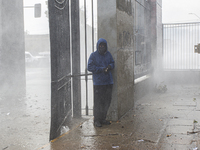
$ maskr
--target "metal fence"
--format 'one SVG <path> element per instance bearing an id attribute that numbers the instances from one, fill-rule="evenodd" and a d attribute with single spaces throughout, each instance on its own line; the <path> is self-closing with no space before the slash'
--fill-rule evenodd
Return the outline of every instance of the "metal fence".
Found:
<path id="1" fill-rule="evenodd" d="M 199 54 L 194 52 L 194 46 L 200 43 L 200 22 L 197 22 L 193 23 L 184 23 L 168 24 L 164 24 L 163 27 L 163 61 L 164 69 L 167 70 L 199 70 L 200 68 L 200 56 Z"/>
<path id="2" fill-rule="evenodd" d="M 79 1 L 80 11 L 80 57 L 81 79 L 81 101 L 82 115 L 93 115 L 93 87 L 92 76 L 91 72 L 87 72 L 87 64 L 90 54 L 96 50 L 97 34 L 97 9 L 96 0 L 86 0 L 82 1 Z"/>

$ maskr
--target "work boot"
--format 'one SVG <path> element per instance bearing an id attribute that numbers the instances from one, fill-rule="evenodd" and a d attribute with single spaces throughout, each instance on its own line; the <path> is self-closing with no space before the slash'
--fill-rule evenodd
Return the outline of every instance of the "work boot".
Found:
<path id="1" fill-rule="evenodd" d="M 96 127 L 102 127 L 102 125 L 99 121 L 95 121 L 94 124 Z"/>
<path id="2" fill-rule="evenodd" d="M 104 119 L 101 123 L 105 125 L 110 125 L 111 124 L 110 121 L 105 120 Z"/>

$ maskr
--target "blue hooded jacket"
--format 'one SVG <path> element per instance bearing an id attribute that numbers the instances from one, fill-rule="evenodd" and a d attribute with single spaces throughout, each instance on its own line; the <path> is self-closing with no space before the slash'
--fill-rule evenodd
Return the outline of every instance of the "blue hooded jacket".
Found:
<path id="1" fill-rule="evenodd" d="M 110 70 L 106 73 L 105 73 L 103 69 L 108 67 L 106 66 L 110 65 L 111 66 L 111 70 L 114 69 L 114 62 L 113 58 L 111 54 L 107 49 L 107 41 L 105 39 L 101 38 L 100 38 L 97 43 L 97 50 L 90 55 L 88 62 L 88 71 L 92 72 L 93 74 L 93 84 L 96 85 L 106 85 L 113 84 L 113 79 L 112 74 Z M 104 54 L 100 54 L 99 51 L 99 44 L 101 43 L 105 43 L 106 45 L 106 52 Z"/>

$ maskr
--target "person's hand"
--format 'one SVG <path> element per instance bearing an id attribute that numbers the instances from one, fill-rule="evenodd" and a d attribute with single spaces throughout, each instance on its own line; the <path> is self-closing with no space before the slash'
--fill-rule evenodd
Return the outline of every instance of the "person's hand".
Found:
<path id="1" fill-rule="evenodd" d="M 107 68 L 108 71 L 111 70 L 112 66 L 111 68 L 111 65 L 108 65 Z"/>
<path id="2" fill-rule="evenodd" d="M 111 70 L 111 65 L 108 65 L 107 67 L 103 69 L 104 74 L 105 73 L 106 73 L 110 72 L 108 71 Z"/>
<path id="3" fill-rule="evenodd" d="M 106 73 L 108 73 L 108 68 L 103 68 L 103 72 Z"/>

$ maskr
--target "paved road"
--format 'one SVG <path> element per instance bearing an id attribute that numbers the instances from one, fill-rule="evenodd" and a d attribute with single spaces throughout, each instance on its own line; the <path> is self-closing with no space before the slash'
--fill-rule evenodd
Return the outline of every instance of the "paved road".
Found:
<path id="1" fill-rule="evenodd" d="M 26 95 L 22 94 L 17 97 L 12 93 L 6 96 L 0 95 L 0 123 L 1 121 L 0 130 L 0 150 L 33 150 L 38 148 L 44 145 L 49 142 L 50 120 L 50 99 L 51 93 L 50 72 L 50 68 L 46 68 L 42 67 L 42 68 L 31 67 L 26 69 Z M 86 104 L 85 101 L 85 82 L 86 81 L 82 80 L 82 108 L 85 108 Z M 90 109 L 94 108 L 93 107 L 93 97 L 92 92 L 88 92 L 89 96 L 89 100 L 88 104 Z M 88 86 L 89 91 L 93 91 L 92 88 L 92 81 L 89 81 L 89 88 Z M 90 110 L 88 114 L 93 115 L 92 110 Z M 81 112 L 85 115 L 85 109 Z"/>
<path id="2" fill-rule="evenodd" d="M 17 97 L 11 93 L 6 96 L 0 95 L 0 123 L 1 121 L 0 130 L 0 149 L 5 150 L 33 150 L 47 143 L 49 139 L 50 123 L 50 72 L 49 68 L 27 68 L 26 73 L 26 94 L 18 95 Z"/>

